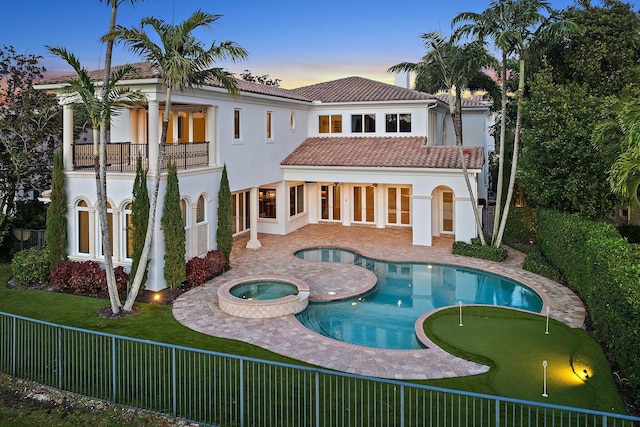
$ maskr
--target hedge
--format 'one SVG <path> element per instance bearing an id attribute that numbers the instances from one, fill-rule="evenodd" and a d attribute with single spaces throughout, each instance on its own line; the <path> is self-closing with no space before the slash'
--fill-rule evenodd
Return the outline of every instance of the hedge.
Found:
<path id="1" fill-rule="evenodd" d="M 544 255 L 560 270 L 567 282 L 580 296 L 584 300 L 592 321 L 595 336 L 607 347 L 616 360 L 623 374 L 628 380 L 632 391 L 635 404 L 640 404 L 640 357 L 637 352 L 640 347 L 640 245 L 628 243 L 612 225 L 597 222 L 575 215 L 570 215 L 548 210 L 538 210 L 538 233 Z"/>
<path id="2" fill-rule="evenodd" d="M 452 250 L 453 254 L 466 256 L 494 261 L 501 262 L 507 259 L 508 253 L 506 249 L 502 247 L 498 248 L 491 246 L 483 246 L 479 244 L 475 244 L 472 239 L 472 245 L 461 241 L 454 242 Z"/>

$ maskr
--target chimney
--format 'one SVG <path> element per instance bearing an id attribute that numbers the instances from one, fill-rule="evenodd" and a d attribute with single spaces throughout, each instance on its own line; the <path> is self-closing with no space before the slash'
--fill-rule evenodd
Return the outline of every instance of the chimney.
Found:
<path id="1" fill-rule="evenodd" d="M 395 74 L 395 85 L 403 88 L 410 89 L 410 74 L 407 72 L 399 72 Z"/>

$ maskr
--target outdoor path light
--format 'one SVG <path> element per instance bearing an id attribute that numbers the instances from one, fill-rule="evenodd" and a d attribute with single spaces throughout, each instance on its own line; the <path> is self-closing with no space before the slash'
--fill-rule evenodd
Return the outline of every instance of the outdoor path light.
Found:
<path id="1" fill-rule="evenodd" d="M 543 391 L 542 396 L 546 398 L 547 396 L 548 398 L 547 389 L 547 361 L 545 360 L 544 359 L 542 363 L 543 369 Z"/>

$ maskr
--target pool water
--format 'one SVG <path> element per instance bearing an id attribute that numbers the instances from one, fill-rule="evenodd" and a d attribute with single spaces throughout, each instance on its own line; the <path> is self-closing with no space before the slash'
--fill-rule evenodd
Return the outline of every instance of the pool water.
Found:
<path id="1" fill-rule="evenodd" d="M 460 301 L 464 304 L 486 304 L 521 309 L 533 312 L 541 312 L 542 300 L 533 290 L 514 280 L 487 272 L 454 265 L 418 263 L 399 263 L 367 258 L 348 250 L 333 248 L 312 248 L 297 252 L 296 256 L 309 261 L 346 263 L 361 266 L 373 272 L 378 280 L 373 290 L 357 297 L 329 302 L 310 302 L 307 309 L 297 315 L 298 320 L 312 330 L 328 337 L 352 344 L 370 347 L 390 349 L 417 349 L 424 348 L 416 337 L 414 326 L 416 320 L 425 313 L 436 308 L 458 305 Z"/>
<path id="2" fill-rule="evenodd" d="M 296 286 L 290 283 L 278 281 L 266 280 L 261 280 L 259 281 L 252 281 L 246 282 L 233 286 L 229 291 L 229 293 L 238 298 L 253 300 L 268 300 L 280 298 L 291 295 L 298 295 L 298 290 Z"/>

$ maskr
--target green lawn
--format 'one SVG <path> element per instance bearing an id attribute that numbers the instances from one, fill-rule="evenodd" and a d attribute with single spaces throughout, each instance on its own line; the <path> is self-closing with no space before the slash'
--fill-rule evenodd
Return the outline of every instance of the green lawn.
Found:
<path id="1" fill-rule="evenodd" d="M 544 335 L 544 318 L 524 313 L 488 308 L 480 309 L 465 307 L 465 327 L 458 327 L 457 309 L 443 311 L 426 322 L 425 329 L 432 339 L 453 353 L 469 359 L 489 364 L 493 369 L 482 375 L 415 382 L 422 384 L 447 388 L 608 411 L 625 412 L 623 403 L 614 384 L 609 367 L 598 344 L 581 330 L 574 330 L 552 320 L 551 334 Z M 191 330 L 181 325 L 173 318 L 170 306 L 139 304 L 141 310 L 135 316 L 114 320 L 101 319 L 95 313 L 108 305 L 109 301 L 38 290 L 13 290 L 0 285 L 0 311 L 11 313 L 64 325 L 166 343 L 286 363 L 302 363 L 273 353 L 256 346 L 238 341 L 208 336 Z M 571 363 L 580 370 L 589 368 L 590 378 L 585 383 L 572 374 L 566 376 L 571 382 L 564 383 L 557 378 L 570 371 Z M 549 360 L 549 399 L 542 399 L 542 359 Z M 10 266 L 1 266 L 0 271 L 0 283 L 5 285 L 11 274 Z M 500 343 L 506 344 L 498 351 Z"/>

